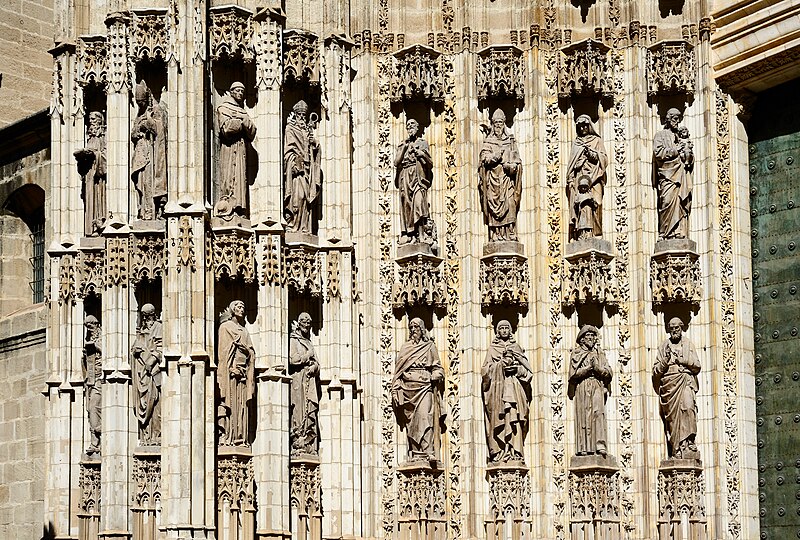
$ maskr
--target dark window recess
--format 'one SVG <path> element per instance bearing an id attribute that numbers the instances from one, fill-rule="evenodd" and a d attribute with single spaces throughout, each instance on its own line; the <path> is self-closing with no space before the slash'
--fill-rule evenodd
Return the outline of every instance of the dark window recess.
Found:
<path id="1" fill-rule="evenodd" d="M 42 219 L 30 224 L 31 232 L 30 236 L 33 250 L 33 255 L 30 260 L 33 270 L 30 284 L 32 291 L 33 299 L 33 303 L 39 303 L 44 301 L 45 267 L 44 228 L 44 220 Z"/>

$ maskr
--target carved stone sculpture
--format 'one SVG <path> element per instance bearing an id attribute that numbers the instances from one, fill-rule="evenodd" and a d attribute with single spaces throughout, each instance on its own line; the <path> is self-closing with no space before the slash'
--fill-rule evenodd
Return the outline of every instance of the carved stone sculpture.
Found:
<path id="1" fill-rule="evenodd" d="M 88 456 L 100 453 L 100 443 L 102 427 L 101 416 L 103 374 L 102 367 L 102 352 L 100 345 L 101 328 L 98 319 L 92 315 L 87 315 L 84 320 L 84 325 L 86 333 L 83 350 L 83 360 L 85 407 L 87 412 L 90 438 L 90 445 L 85 449 Z"/>
<path id="2" fill-rule="evenodd" d="M 97 236 L 105 224 L 107 214 L 106 207 L 106 188 L 107 178 L 106 155 L 106 130 L 105 121 L 102 113 L 94 111 L 89 113 L 88 122 L 86 147 L 74 152 L 79 172 L 83 180 L 82 196 L 84 203 L 84 231 L 87 236 Z"/>
<path id="3" fill-rule="evenodd" d="M 163 325 L 157 318 L 155 307 L 148 303 L 142 306 L 140 314 L 140 325 L 132 347 L 132 361 L 135 395 L 134 410 L 139 426 L 139 440 L 141 445 L 159 445 L 161 440 L 161 391 L 162 375 L 160 365 L 162 358 Z"/>
<path id="4" fill-rule="evenodd" d="M 492 116 L 492 129 L 487 134 L 480 152 L 480 163 L 478 172 L 480 180 L 479 190 L 484 219 L 489 229 L 489 241 L 517 241 L 516 225 L 521 193 L 522 163 L 514 136 L 506 128 L 506 117 L 501 109 L 496 109 Z"/>
<path id="5" fill-rule="evenodd" d="M 288 230 L 312 234 L 312 222 L 314 206 L 321 188 L 320 147 L 313 133 L 316 115 L 312 112 L 310 125 L 307 104 L 302 100 L 295 103 L 285 129 L 283 158 L 285 181 L 284 215 Z"/>
<path id="6" fill-rule="evenodd" d="M 489 347 L 482 369 L 482 391 L 484 404 L 486 435 L 489 452 L 489 462 L 524 461 L 523 449 L 528 430 L 529 416 L 529 405 L 531 398 L 531 383 L 533 372 L 523 350 L 513 337 L 511 324 L 504 320 L 496 325 L 496 335 Z"/>
<path id="7" fill-rule="evenodd" d="M 697 413 L 696 396 L 698 389 L 697 375 L 700 371 L 700 364 L 693 345 L 683 335 L 681 318 L 674 317 L 668 322 L 669 338 L 659 346 L 656 360 L 653 370 L 653 386 L 660 399 L 660 414 L 664 423 L 668 454 L 670 458 L 686 459 L 699 458 L 699 453 L 695 441 L 697 430 Z"/>
<path id="8" fill-rule="evenodd" d="M 163 105 L 156 102 L 146 83 L 142 82 L 136 85 L 135 98 L 138 108 L 138 112 L 133 124 L 131 139 L 134 145 L 131 167 L 131 177 L 138 195 L 138 218 L 146 220 L 162 218 L 167 195 L 167 112 Z"/>
<path id="9" fill-rule="evenodd" d="M 392 406 L 400 427 L 406 430 L 408 443 L 407 454 L 409 461 L 426 460 L 438 460 L 443 418 L 441 407 L 444 374 L 435 345 L 421 319 L 415 318 L 409 322 L 409 340 L 403 344 L 397 356 L 395 370 L 391 385 Z"/>
<path id="10" fill-rule="evenodd" d="M 679 110 L 672 108 L 667 111 L 663 130 L 655 134 L 653 146 L 654 174 L 653 184 L 657 192 L 659 240 L 688 237 L 688 221 L 691 210 L 692 196 L 692 174 L 694 162 L 693 148 L 686 128 L 679 125 L 683 117 Z"/>
<path id="11" fill-rule="evenodd" d="M 581 115 L 576 120 L 577 137 L 573 144 L 567 168 L 566 190 L 570 212 L 570 240 L 577 240 L 602 235 L 602 203 L 608 163 L 608 157 L 602 140 L 592 125 L 590 118 L 586 115 Z"/>
<path id="12" fill-rule="evenodd" d="M 318 417 L 320 393 L 319 364 L 314 348 L 310 340 L 311 332 L 311 316 L 305 312 L 300 314 L 290 335 L 289 356 L 289 372 L 292 378 L 291 389 L 290 422 L 290 439 L 291 451 L 293 455 L 304 454 L 318 455 L 319 445 L 319 436 Z"/>
<path id="13" fill-rule="evenodd" d="M 576 452 L 578 456 L 598 454 L 604 457 L 607 455 L 607 426 L 605 404 L 610 391 L 610 384 L 613 374 L 603 352 L 597 345 L 598 329 L 590 325 L 584 325 L 577 336 L 576 347 L 572 350 L 570 362 L 568 396 L 575 401 L 576 414 L 575 418 L 576 432 Z"/>
<path id="14" fill-rule="evenodd" d="M 234 82 L 217 107 L 217 117 L 220 139 L 218 197 L 215 206 L 215 215 L 222 217 L 235 215 L 244 216 L 248 207 L 247 151 L 249 143 L 255 138 L 256 128 L 244 107 L 244 85 L 240 82 Z"/>
<path id="15" fill-rule="evenodd" d="M 219 328 L 217 361 L 218 365 L 217 377 L 220 400 L 218 409 L 221 431 L 220 446 L 245 446 L 249 444 L 249 422 L 254 394 L 254 374 L 255 350 L 249 333 L 245 326 L 245 307 L 242 301 L 234 300 L 222 314 Z"/>
<path id="16" fill-rule="evenodd" d="M 406 123 L 408 138 L 399 146 L 395 160 L 396 173 L 395 184 L 400 193 L 401 233 L 400 243 L 405 244 L 414 240 L 419 241 L 421 229 L 430 215 L 430 211 L 428 199 L 428 191 L 432 184 L 432 170 L 433 164 L 428 143 L 420 137 L 418 121 L 410 118 Z"/>

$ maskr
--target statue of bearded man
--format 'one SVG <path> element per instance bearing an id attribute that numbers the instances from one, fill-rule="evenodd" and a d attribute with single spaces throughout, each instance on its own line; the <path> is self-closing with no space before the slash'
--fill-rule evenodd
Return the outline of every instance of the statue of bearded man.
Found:
<path id="1" fill-rule="evenodd" d="M 289 230 L 312 234 L 313 209 L 321 187 L 322 178 L 320 164 L 320 147 L 308 122 L 308 106 L 302 99 L 293 108 L 285 129 L 283 157 L 285 180 L 284 216 Z"/>
<path id="2" fill-rule="evenodd" d="M 140 445 L 159 445 L 161 440 L 161 395 L 162 375 L 160 366 L 162 358 L 163 324 L 158 320 L 155 308 L 152 304 L 147 303 L 142 306 L 140 314 L 140 326 L 132 347 L 134 382 L 136 397 L 134 405 L 135 415 L 138 421 Z"/>

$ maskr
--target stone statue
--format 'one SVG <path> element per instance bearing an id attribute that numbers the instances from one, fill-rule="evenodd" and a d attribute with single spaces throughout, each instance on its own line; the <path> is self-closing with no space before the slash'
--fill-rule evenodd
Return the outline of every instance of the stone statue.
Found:
<path id="1" fill-rule="evenodd" d="M 410 339 L 402 345 L 397 357 L 395 371 L 391 384 L 392 406 L 401 429 L 405 429 L 408 442 L 407 454 L 409 460 L 438 460 L 442 425 L 444 417 L 441 411 L 441 404 L 444 374 L 434 342 L 428 334 L 423 321 L 417 317 L 409 322 Z"/>
<path id="2" fill-rule="evenodd" d="M 312 112 L 311 123 L 308 123 L 308 105 L 302 100 L 296 103 L 288 120 L 285 132 L 283 161 L 284 165 L 285 185 L 284 216 L 289 230 L 312 234 L 312 222 L 314 206 L 321 188 L 320 147 L 313 133 L 316 115 Z"/>
<path id="3" fill-rule="evenodd" d="M 506 127 L 506 118 L 502 109 L 496 109 L 492 116 L 492 127 L 485 137 L 479 156 L 480 164 L 478 172 L 480 181 L 479 192 L 485 222 L 489 227 L 489 241 L 517 241 L 516 225 L 521 193 L 522 164 L 517 145 L 515 140 Z"/>
<path id="4" fill-rule="evenodd" d="M 489 347 L 482 369 L 482 387 L 485 415 L 486 436 L 489 449 L 489 462 L 524 461 L 523 449 L 528 430 L 531 390 L 532 370 L 523 350 L 513 337 L 511 324 L 504 320 L 496 325 L 496 335 Z"/>
<path id="5" fill-rule="evenodd" d="M 566 189 L 570 214 L 570 239 L 575 240 L 596 236 L 602 236 L 602 203 L 608 163 L 608 157 L 602 140 L 592 125 L 591 120 L 588 115 L 581 115 L 575 121 L 576 125 L 577 137 L 573 143 L 570 157 L 567 167 Z M 580 188 L 581 181 L 588 182 L 589 188 L 581 195 Z M 583 230 L 579 229 L 579 222 L 581 218 L 581 211 L 586 212 L 583 216 Z M 580 199 L 580 206 L 575 199 Z"/>
<path id="6" fill-rule="evenodd" d="M 83 360 L 85 405 L 88 418 L 90 438 L 90 443 L 86 450 L 86 455 L 100 454 L 100 443 L 102 427 L 101 417 L 103 376 L 102 365 L 102 352 L 100 347 L 101 329 L 99 322 L 93 315 L 87 315 L 84 320 L 84 325 L 86 333 L 83 350 Z"/>
<path id="7" fill-rule="evenodd" d="M 575 401 L 576 451 L 577 456 L 598 454 L 604 457 L 607 455 L 607 424 L 605 406 L 610 390 L 610 384 L 613 374 L 602 350 L 597 346 L 598 336 L 598 328 L 587 324 L 582 327 L 578 334 L 575 347 L 571 352 L 569 372 L 568 396 Z"/>
<path id="8" fill-rule="evenodd" d="M 656 360 L 653 370 L 653 386 L 660 399 L 660 413 L 664 424 L 669 458 L 699 458 L 699 454 L 695 441 L 697 430 L 697 413 L 696 396 L 698 389 L 697 375 L 701 370 L 699 361 L 693 345 L 682 334 L 682 320 L 676 317 L 668 322 L 669 338 L 659 346 Z"/>
<path id="9" fill-rule="evenodd" d="M 167 115 L 165 107 L 156 101 L 147 85 L 143 81 L 136 85 L 135 98 L 138 108 L 138 112 L 132 127 L 131 140 L 134 144 L 131 168 L 131 178 L 138 194 L 138 219 L 150 220 L 162 218 L 167 195 Z"/>
<path id="10" fill-rule="evenodd" d="M 318 416 L 320 395 L 319 364 L 311 340 L 311 316 L 305 312 L 300 314 L 290 335 L 289 360 L 289 372 L 291 376 L 290 441 L 292 454 L 318 454 L 319 442 Z"/>
<path id="11" fill-rule="evenodd" d="M 248 204 L 247 149 L 249 143 L 253 141 L 257 130 L 244 107 L 245 86 L 240 82 L 234 82 L 217 107 L 217 117 L 220 139 L 218 197 L 214 212 L 217 216 L 226 217 L 235 214 L 244 217 Z"/>
<path id="12" fill-rule="evenodd" d="M 671 107 L 666 113 L 664 129 L 655 135 L 653 146 L 654 186 L 657 192 L 659 240 L 688 238 L 688 219 L 691 211 L 692 195 L 692 174 L 694 163 L 693 145 L 688 139 L 688 129 L 679 125 L 682 119 L 681 111 Z"/>
<path id="13" fill-rule="evenodd" d="M 249 437 L 250 414 L 254 397 L 254 374 L 255 350 L 249 333 L 245 326 L 245 307 L 242 301 L 234 300 L 222 314 L 218 337 L 217 379 L 219 388 L 220 402 L 218 410 L 222 432 L 220 439 L 220 446 L 245 446 L 250 444 Z"/>
<path id="14" fill-rule="evenodd" d="M 399 146 L 395 160 L 396 173 L 395 184 L 400 193 L 401 233 L 400 243 L 405 244 L 414 240 L 419 242 L 420 230 L 430 215 L 430 209 L 428 199 L 428 191 L 432 184 L 432 170 L 433 164 L 428 143 L 420 137 L 418 121 L 410 118 L 406 123 L 408 138 Z"/>
<path id="15" fill-rule="evenodd" d="M 135 413 L 139 426 L 139 438 L 141 446 L 160 445 L 161 439 L 161 390 L 162 376 L 160 366 L 162 358 L 162 343 L 163 333 L 162 324 L 158 319 L 155 308 L 152 304 L 147 303 L 142 306 L 140 313 L 140 325 L 132 347 L 132 363 L 134 378 L 135 399 L 134 406 Z"/>
<path id="16" fill-rule="evenodd" d="M 107 166 L 106 161 L 106 128 L 103 114 L 95 111 L 89 113 L 87 132 L 87 142 L 86 147 L 74 152 L 79 172 L 83 179 L 82 196 L 84 203 L 84 231 L 87 236 L 97 236 L 105 225 L 107 213 L 106 201 Z"/>

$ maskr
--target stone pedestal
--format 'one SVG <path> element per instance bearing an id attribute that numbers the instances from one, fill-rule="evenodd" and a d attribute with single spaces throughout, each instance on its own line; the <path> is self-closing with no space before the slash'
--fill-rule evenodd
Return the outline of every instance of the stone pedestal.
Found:
<path id="1" fill-rule="evenodd" d="M 319 257 L 319 238 L 315 235 L 293 232 L 287 232 L 284 237 L 283 262 L 282 267 L 283 271 L 282 282 L 297 294 L 309 294 L 314 297 L 318 297 L 322 294 L 321 273 L 321 265 Z"/>
<path id="2" fill-rule="evenodd" d="M 511 305 L 525 308 L 528 304 L 530 284 L 528 262 L 524 254 L 524 247 L 522 243 L 514 241 L 501 241 L 484 244 L 480 265 L 480 274 L 479 279 L 481 295 L 481 302 L 482 306 L 499 305 Z"/>
<path id="3" fill-rule="evenodd" d="M 211 263 L 216 281 L 225 278 L 232 279 L 241 278 L 247 283 L 253 283 L 256 277 L 255 260 L 255 240 L 253 232 L 249 229 L 238 226 L 220 226 L 212 221 L 211 250 Z"/>
<path id="4" fill-rule="evenodd" d="M 703 501 L 703 475 L 702 464 L 699 459 L 681 459 L 671 458 L 661 462 L 658 473 L 658 499 L 659 503 L 658 526 L 660 540 L 706 540 L 706 513 Z"/>
<path id="5" fill-rule="evenodd" d="M 490 505 L 489 517 L 486 521 L 486 539 L 491 540 L 529 540 L 532 536 L 530 499 L 531 495 L 531 488 L 528 468 L 522 462 L 490 463 L 486 470 L 486 477 L 490 487 L 489 493 Z"/>
<path id="6" fill-rule="evenodd" d="M 133 540 L 155 540 L 159 537 L 158 528 L 161 509 L 161 446 L 149 446 L 147 447 L 138 447 L 133 453 L 133 480 L 135 484 L 131 507 L 133 516 L 132 523 Z"/>
<path id="7" fill-rule="evenodd" d="M 589 455 L 585 456 L 573 456 L 570 463 L 569 473 L 570 499 L 570 528 L 572 540 L 612 540 L 620 537 L 620 498 L 619 469 L 614 456 Z"/>
<path id="8" fill-rule="evenodd" d="M 101 463 L 99 458 L 88 458 L 84 456 L 79 465 L 79 482 L 80 496 L 78 504 L 78 540 L 98 540 L 100 529 L 101 491 Z"/>
<path id="9" fill-rule="evenodd" d="M 322 534 L 321 482 L 320 473 L 320 461 L 318 456 L 308 455 L 298 455 L 290 460 L 290 494 L 291 516 L 291 540 L 321 540 Z"/>
<path id="10" fill-rule="evenodd" d="M 444 290 L 441 273 L 441 264 L 443 259 L 433 254 L 429 245 L 421 243 L 399 245 L 397 249 L 398 278 L 393 289 L 393 306 L 397 309 L 403 309 L 419 305 L 441 307 L 445 306 Z"/>
<path id="11" fill-rule="evenodd" d="M 598 237 L 574 241 L 566 245 L 565 256 L 568 263 L 567 276 L 564 287 L 563 304 L 569 307 L 575 307 L 582 304 L 595 304 L 612 305 L 617 303 L 617 295 L 612 273 L 611 262 L 614 258 L 610 242 Z"/>
<path id="12" fill-rule="evenodd" d="M 163 279 L 165 260 L 165 229 L 166 225 L 164 220 L 136 220 L 131 224 L 130 245 L 130 269 L 129 273 L 131 282 L 135 284 L 147 281 L 151 282 L 157 279 Z"/>
<path id="13" fill-rule="evenodd" d="M 699 305 L 702 295 L 700 270 L 695 242 L 688 239 L 671 239 L 658 241 L 651 259 L 650 274 L 650 285 L 655 306 L 672 303 L 687 303 L 695 305 Z"/>
<path id="14" fill-rule="evenodd" d="M 252 453 L 249 448 L 240 446 L 232 447 L 219 447 L 217 461 L 217 510 L 218 514 L 217 525 L 219 538 L 255 538 L 255 481 L 252 460 Z"/>
<path id="15" fill-rule="evenodd" d="M 398 466 L 398 480 L 397 521 L 399 533 L 398 540 L 446 540 L 446 509 L 444 475 L 443 465 L 437 460 L 406 461 Z"/>

